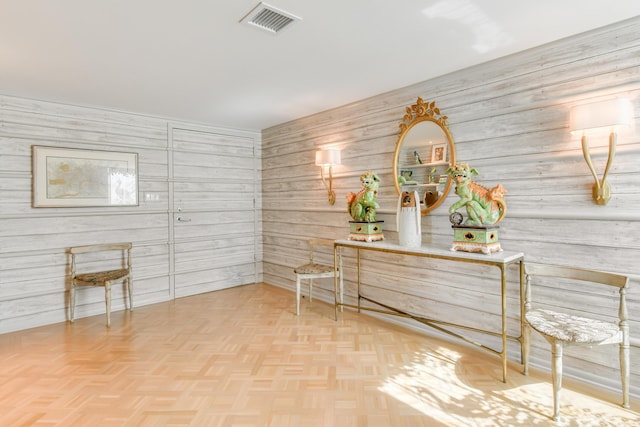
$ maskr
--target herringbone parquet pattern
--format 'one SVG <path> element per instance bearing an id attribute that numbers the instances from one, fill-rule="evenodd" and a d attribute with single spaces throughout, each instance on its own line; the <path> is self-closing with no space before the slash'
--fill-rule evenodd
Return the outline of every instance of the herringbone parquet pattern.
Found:
<path id="1" fill-rule="evenodd" d="M 333 307 L 317 300 L 310 306 L 305 298 L 300 317 L 295 316 L 295 294 L 269 285 L 249 285 L 164 303 L 113 313 L 111 329 L 105 328 L 103 315 L 0 336 L 0 426 L 274 426 L 314 427 L 555 425 L 604 426 L 640 425 L 640 415 L 617 406 L 618 395 L 601 400 L 567 389 L 563 394 L 562 421 L 554 425 L 548 418 L 551 408 L 551 387 L 546 376 L 522 376 L 516 366 L 510 371 L 508 384 L 502 383 L 499 358 L 457 344 L 437 340 L 346 310 L 337 322 L 333 320 Z"/>

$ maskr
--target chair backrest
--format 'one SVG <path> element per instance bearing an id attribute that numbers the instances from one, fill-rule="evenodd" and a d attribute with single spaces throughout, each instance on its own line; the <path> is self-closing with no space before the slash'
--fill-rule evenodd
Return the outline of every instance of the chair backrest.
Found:
<path id="1" fill-rule="evenodd" d="M 124 242 L 122 243 L 114 243 L 90 245 L 72 247 L 68 250 L 71 255 L 71 271 L 72 277 L 76 272 L 76 255 L 81 254 L 109 251 L 126 251 L 125 263 L 124 268 L 131 270 L 131 254 L 132 242 Z"/>
<path id="2" fill-rule="evenodd" d="M 626 291 L 629 285 L 629 278 L 624 275 L 595 270 L 564 266 L 532 263 L 525 263 L 525 311 L 531 307 L 531 283 L 532 277 L 549 277 L 595 283 L 619 288 L 619 293 L 620 297 L 618 315 L 621 324 L 625 324 L 628 317 L 625 297 Z"/>
<path id="3" fill-rule="evenodd" d="M 310 262 L 313 263 L 314 261 L 314 252 L 320 248 L 323 247 L 333 247 L 334 245 L 334 240 L 315 238 L 313 238 L 309 240 L 310 252 Z"/>
<path id="4" fill-rule="evenodd" d="M 544 276 L 586 281 L 624 288 L 628 287 L 629 278 L 623 275 L 588 269 L 564 266 L 530 263 L 525 263 L 525 276 Z"/>

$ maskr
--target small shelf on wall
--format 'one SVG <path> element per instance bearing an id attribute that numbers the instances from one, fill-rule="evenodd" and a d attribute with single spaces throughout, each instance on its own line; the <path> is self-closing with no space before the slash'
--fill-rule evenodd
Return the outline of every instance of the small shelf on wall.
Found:
<path id="1" fill-rule="evenodd" d="M 449 163 L 446 161 L 441 161 L 437 162 L 431 162 L 419 164 L 403 165 L 399 166 L 399 169 L 412 169 L 416 168 L 417 169 L 431 167 L 445 166 L 449 167 Z"/>
<path id="2" fill-rule="evenodd" d="M 434 188 L 436 188 L 439 186 L 444 186 L 445 183 L 421 183 L 411 184 L 408 183 L 404 184 L 399 184 L 402 189 L 402 190 L 406 190 L 408 191 L 412 189 Z"/>

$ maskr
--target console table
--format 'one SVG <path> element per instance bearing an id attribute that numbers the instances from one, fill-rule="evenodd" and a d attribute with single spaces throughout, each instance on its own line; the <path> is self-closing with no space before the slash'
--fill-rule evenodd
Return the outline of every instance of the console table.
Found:
<path id="1" fill-rule="evenodd" d="M 521 324 L 520 337 L 508 336 L 506 322 L 507 317 L 506 298 L 506 288 L 507 284 L 506 271 L 508 266 L 519 262 L 520 303 L 520 318 L 524 316 L 523 296 L 524 292 L 524 254 L 520 252 L 501 251 L 488 254 L 452 251 L 448 248 L 435 246 L 423 246 L 419 248 L 407 248 L 387 241 L 367 242 L 348 240 L 334 240 L 334 266 L 342 265 L 342 252 L 339 248 L 351 248 L 356 250 L 357 274 L 357 305 L 343 303 L 342 299 L 338 300 L 338 280 L 334 279 L 334 293 L 335 315 L 336 321 L 338 316 L 338 309 L 344 307 L 356 308 L 359 312 L 365 310 L 406 317 L 413 319 L 437 330 L 463 340 L 490 352 L 500 355 L 502 361 L 503 383 L 507 381 L 507 338 L 519 341 L 522 355 L 523 335 L 523 328 Z M 467 263 L 494 266 L 500 270 L 501 298 L 501 331 L 497 332 L 428 318 L 406 312 L 362 295 L 360 290 L 361 284 L 360 268 L 361 264 L 360 255 L 361 251 L 371 251 L 389 253 Z M 471 340 L 445 327 L 452 327 L 501 337 L 502 346 L 499 351 Z M 384 310 L 371 307 L 362 307 L 360 303 L 361 298 L 384 308 Z"/>

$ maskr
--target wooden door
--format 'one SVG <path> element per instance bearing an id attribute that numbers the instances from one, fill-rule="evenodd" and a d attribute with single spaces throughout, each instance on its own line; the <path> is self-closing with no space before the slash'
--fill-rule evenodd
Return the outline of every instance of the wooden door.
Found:
<path id="1" fill-rule="evenodd" d="M 174 296 L 181 297 L 256 282 L 256 252 L 258 237 L 256 198 L 259 187 L 257 164 L 255 153 L 259 134 L 174 127 L 170 129 L 171 178 L 173 214 L 171 232 L 173 244 L 172 259 Z"/>

